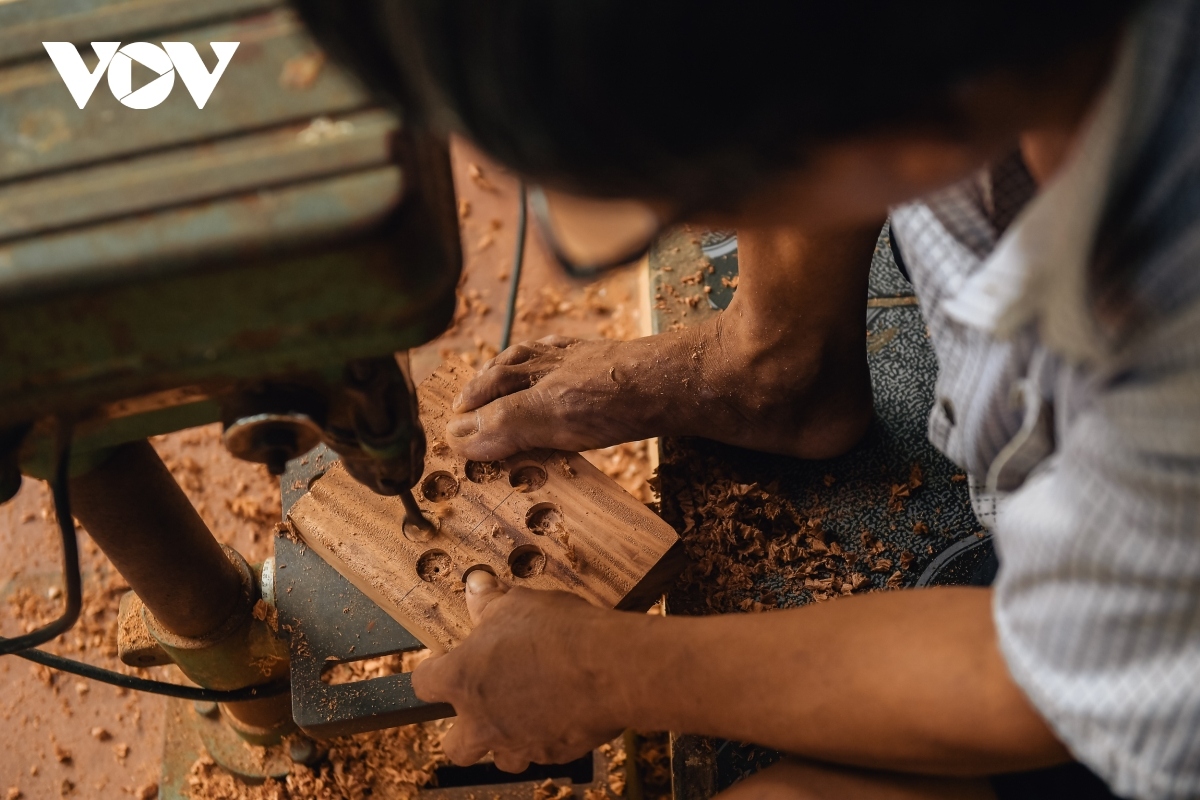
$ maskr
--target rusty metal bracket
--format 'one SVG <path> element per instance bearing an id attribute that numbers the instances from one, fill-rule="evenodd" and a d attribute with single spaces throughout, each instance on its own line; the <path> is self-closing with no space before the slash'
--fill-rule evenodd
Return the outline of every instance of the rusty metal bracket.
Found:
<path id="1" fill-rule="evenodd" d="M 243 595 L 241 604 L 230 616 L 228 622 L 210 635 L 200 638 L 181 637 L 163 628 L 144 606 L 142 616 L 146 629 L 170 658 L 190 678 L 206 688 L 230 690 L 285 677 L 287 673 L 287 650 L 265 618 L 259 619 L 253 610 L 259 597 L 258 582 L 250 565 L 232 548 L 224 546 L 225 552 L 242 573 Z"/>
<path id="2" fill-rule="evenodd" d="M 125 665 L 142 668 L 172 664 L 171 658 L 149 631 L 146 626 L 143 617 L 144 605 L 134 592 L 130 591 L 121 597 L 118 614 L 118 657 Z"/>

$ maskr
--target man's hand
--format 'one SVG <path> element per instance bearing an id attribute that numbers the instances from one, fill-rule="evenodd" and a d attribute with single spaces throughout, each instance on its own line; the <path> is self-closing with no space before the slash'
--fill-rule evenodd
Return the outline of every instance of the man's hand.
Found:
<path id="1" fill-rule="evenodd" d="M 476 628 L 455 651 L 424 662 L 413 674 L 414 689 L 423 700 L 453 704 L 460 719 L 443 744 L 453 762 L 468 765 L 492 750 L 498 768 L 518 772 L 531 762 L 550 763 L 572 760 L 627 728 L 681 731 L 755 743 L 825 762 L 943 776 L 973 776 L 1043 767 L 1070 757 L 1010 677 L 998 647 L 991 618 L 991 591 L 980 588 L 940 588 L 863 595 L 791 610 L 710 617 L 660 617 L 601 610 L 567 593 L 503 588 L 491 575 L 476 571 L 467 578 L 467 600 Z"/>
<path id="2" fill-rule="evenodd" d="M 615 688 L 603 685 L 591 668 L 601 630 L 606 630 L 626 615 L 597 609 L 569 593 L 506 588 L 489 573 L 478 569 L 466 577 L 466 599 L 475 630 L 457 649 L 445 655 L 425 660 L 412 674 L 416 695 L 427 702 L 448 702 L 456 708 L 457 721 L 442 743 L 448 757 L 459 766 L 473 764 L 491 750 L 498 769 L 516 773 L 535 763 L 563 763 L 581 756 L 619 734 L 624 727 L 614 709 Z"/>
<path id="3" fill-rule="evenodd" d="M 484 365 L 455 403 L 448 428 L 451 446 L 473 460 L 498 460 L 537 446 L 579 451 L 657 436 L 700 435 L 742 447 L 812 459 L 840 455 L 861 439 L 874 413 L 862 326 L 868 271 L 880 226 L 870 225 L 858 230 L 809 235 L 792 230 L 739 230 L 739 287 L 727 310 L 697 326 L 629 341 L 582 341 L 555 336 L 512 346 Z"/>
<path id="4" fill-rule="evenodd" d="M 648 375 L 629 365 L 640 360 L 629 350 L 654 350 L 643 343 L 626 344 L 608 340 L 581 341 L 560 336 L 549 336 L 539 340 L 513 345 L 484 364 L 479 373 L 454 400 L 448 431 L 455 448 L 474 460 L 497 460 L 534 447 L 549 447 L 575 452 L 646 437 L 650 409 L 642 408 L 641 413 L 612 413 L 626 401 L 646 391 Z"/>

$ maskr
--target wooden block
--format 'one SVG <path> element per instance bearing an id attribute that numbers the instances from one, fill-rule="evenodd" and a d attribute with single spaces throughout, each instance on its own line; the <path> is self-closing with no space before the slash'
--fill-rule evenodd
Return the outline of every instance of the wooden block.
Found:
<path id="1" fill-rule="evenodd" d="M 425 515 L 439 526 L 434 536 L 403 526 L 404 510 L 399 498 L 374 495 L 337 464 L 312 484 L 308 493 L 295 503 L 288 517 L 297 534 L 349 580 L 435 652 L 450 650 L 470 632 L 463 582 L 465 573 L 482 566 L 510 585 L 570 591 L 599 607 L 645 610 L 654 602 L 681 566 L 682 549 L 673 529 L 578 454 L 551 450 L 529 451 L 498 462 L 470 462 L 453 452 L 444 440 L 450 403 L 474 372 L 458 360 L 440 368 L 418 388 L 420 413 L 429 443 L 425 474 L 415 493 Z"/>

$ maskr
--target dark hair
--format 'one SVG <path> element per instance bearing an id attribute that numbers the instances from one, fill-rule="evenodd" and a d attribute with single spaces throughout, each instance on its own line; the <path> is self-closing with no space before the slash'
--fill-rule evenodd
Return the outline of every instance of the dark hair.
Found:
<path id="1" fill-rule="evenodd" d="M 496 158 L 528 177 L 602 196 L 641 196 L 696 200 L 740 193 L 762 177 L 799 163 L 805 144 L 900 121 L 946 121 L 953 113 L 948 94 L 957 81 L 998 69 L 1037 70 L 1076 46 L 1111 34 L 1138 4 L 1134 0 L 694 0 L 296 0 L 323 44 L 377 88 L 396 97 L 414 121 L 457 128 Z"/>

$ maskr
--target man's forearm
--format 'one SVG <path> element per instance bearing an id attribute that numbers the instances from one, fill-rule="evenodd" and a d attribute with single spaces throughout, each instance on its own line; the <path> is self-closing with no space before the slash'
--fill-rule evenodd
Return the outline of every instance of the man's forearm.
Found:
<path id="1" fill-rule="evenodd" d="M 971 775 L 1040 767 L 1070 758 L 1012 680 L 997 647 L 991 615 L 989 590 L 944 588 L 898 592 L 846 598 L 791 611 L 704 618 L 626 619 L 616 635 L 630 637 L 611 649 L 611 666 L 623 677 L 620 695 L 627 724 L 643 729 L 668 729 L 751 741 L 803 756 L 845 764 L 947 775 Z"/>

